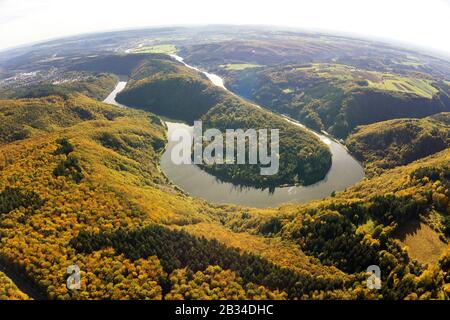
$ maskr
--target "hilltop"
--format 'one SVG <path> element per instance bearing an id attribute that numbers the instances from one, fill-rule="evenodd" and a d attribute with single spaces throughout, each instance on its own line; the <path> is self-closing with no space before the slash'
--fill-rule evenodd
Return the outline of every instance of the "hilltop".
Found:
<path id="1" fill-rule="evenodd" d="M 162 116 L 191 123 L 197 120 L 211 108 L 225 98 L 227 94 L 224 90 L 211 84 L 209 80 L 200 73 L 185 66 L 167 56 L 159 56 L 149 55 L 131 74 L 130 79 L 125 89 L 117 95 L 117 101 L 124 104 L 146 110 Z"/>
<path id="2" fill-rule="evenodd" d="M 169 183 L 158 169 L 159 158 L 165 144 L 164 127 L 158 118 L 145 112 L 124 109 L 100 103 L 83 96 L 72 96 L 64 103 L 52 97 L 30 100 L 15 100 L 16 106 L 27 112 L 42 103 L 60 114 L 57 119 L 71 116 L 72 109 L 67 104 L 95 106 L 98 113 L 91 119 L 76 119 L 69 123 L 60 123 L 41 112 L 40 121 L 45 123 L 46 130 L 32 132 L 30 136 L 1 145 L 0 195 L 2 205 L 0 212 L 0 233 L 1 237 L 0 262 L 20 271 L 21 276 L 49 298 L 150 298 L 161 299 L 163 294 L 178 295 L 176 281 L 188 276 L 180 269 L 188 267 L 217 279 L 228 278 L 226 287 L 243 286 L 247 297 L 285 297 L 285 293 L 276 292 L 286 286 L 280 282 L 274 283 L 269 279 L 283 278 L 258 273 L 258 264 L 286 277 L 303 277 L 316 284 L 314 274 L 343 277 L 338 270 L 310 263 L 305 255 L 289 253 L 299 251 L 292 243 L 275 241 L 269 247 L 262 236 L 247 234 L 247 244 L 239 240 L 244 234 L 235 237 L 232 231 L 221 226 L 220 219 L 229 209 L 235 212 L 243 209 L 231 206 L 215 207 L 202 201 L 187 196 Z M 154 240 L 162 248 L 171 243 L 175 246 L 169 260 L 160 252 L 122 253 L 119 246 L 117 254 L 106 248 L 93 249 L 77 243 L 89 242 L 90 234 L 105 233 L 112 236 L 118 232 L 134 237 L 145 231 L 147 238 L 159 233 L 166 237 L 199 243 L 202 254 L 211 257 L 217 256 L 216 260 L 201 260 L 199 265 L 189 261 L 193 256 L 184 252 L 186 247 L 176 241 Z M 90 284 L 77 294 L 71 295 L 65 286 L 65 269 L 72 264 L 79 265 Z M 182 233 L 172 230 L 187 225 L 195 225 L 200 223 L 215 229 L 222 234 L 222 239 L 207 241 L 200 236 Z M 283 251 L 295 267 L 290 271 L 284 269 L 286 261 L 278 262 L 277 254 Z M 137 278 L 127 278 L 123 275 L 135 273 L 140 276 L 134 294 L 127 289 Z M 210 263 L 233 271 L 208 268 Z M 108 289 L 111 277 L 115 278 L 113 291 Z M 237 241 L 232 248 L 227 243 L 230 237 Z M 334 287 L 342 288 L 341 280 L 336 280 Z M 268 289 L 253 286 L 254 282 L 265 285 Z M 113 269 L 107 268 L 113 260 L 117 267 Z M 170 259 L 176 256 L 180 262 L 173 264 Z M 229 258 L 239 264 L 228 265 Z M 299 274 L 296 268 L 300 268 L 307 273 Z M 303 289 L 298 294 L 309 293 Z M 317 282 L 320 288 L 327 289 Z M 231 297 L 242 296 L 237 293 Z"/>
<path id="3" fill-rule="evenodd" d="M 3 300 L 28 300 L 29 298 L 28 296 L 19 290 L 16 286 L 4 273 L 0 271 L 0 301 Z"/>
<path id="4" fill-rule="evenodd" d="M 262 68 L 250 68 L 240 71 L 226 71 L 229 85 L 232 90 L 270 109 L 287 114 L 316 130 L 324 130 L 340 138 L 344 138 L 358 125 L 368 124 L 390 119 L 409 117 L 425 117 L 429 115 L 450 110 L 450 97 L 448 84 L 442 81 L 432 80 L 424 76 L 402 75 L 376 71 L 371 71 L 346 65 L 314 63 L 316 64 L 292 65 Z"/>
<path id="5" fill-rule="evenodd" d="M 108 298 L 160 299 L 225 297 L 230 298 L 376 298 L 357 283 L 366 276 L 362 273 L 367 263 L 381 263 L 388 279 L 400 279 L 395 281 L 386 280 L 381 294 L 386 298 L 443 297 L 447 292 L 445 273 L 448 263 L 448 252 L 437 265 L 424 266 L 412 259 L 395 238 L 395 232 L 413 218 L 439 222 L 434 217 L 444 216 L 448 209 L 448 177 L 449 149 L 408 166 L 391 169 L 381 176 L 366 180 L 330 198 L 302 205 L 287 205 L 272 209 L 256 209 L 234 206 L 215 206 L 187 196 L 169 183 L 158 169 L 159 158 L 165 144 L 164 127 L 158 118 L 143 111 L 129 110 L 99 103 L 82 96 L 70 97 L 71 104 L 94 104 L 98 111 L 97 118 L 50 126 L 54 120 L 43 117 L 47 130 L 32 133 L 30 137 L 1 145 L 1 196 L 0 233 L 1 237 L 0 262 L 20 271 L 21 276 L 50 298 L 67 299 Z M 73 263 L 81 267 L 83 280 L 82 289 L 76 293 L 68 292 L 65 286 L 65 269 Z M 45 100 L 48 107 L 70 115 L 71 109 L 41 98 L 36 101 L 16 100 L 17 104 L 28 110 Z M 433 227 L 442 238 L 449 227 L 440 222 Z M 199 291 L 195 279 L 203 279 L 207 287 Z M 331 241 L 327 238 L 338 232 L 341 236 Z M 115 115 L 104 119 L 105 114 Z"/>
<path id="6" fill-rule="evenodd" d="M 364 163 L 369 172 L 376 172 L 380 169 L 385 169 L 407 164 L 418 159 L 422 158 L 440 151 L 450 146 L 450 113 L 442 113 L 420 119 L 398 119 L 380 122 L 369 125 L 358 127 L 355 130 L 347 139 L 346 143 L 350 151 Z"/>
<path id="7" fill-rule="evenodd" d="M 192 123 L 193 121 L 201 119 L 204 123 L 204 129 L 216 128 L 224 132 L 228 129 L 249 129 L 272 128 L 280 130 L 280 173 L 272 176 L 260 176 L 260 165 L 241 165 L 237 166 L 221 165 L 203 165 L 200 167 L 226 181 L 230 181 L 239 185 L 253 186 L 262 188 L 297 184 L 308 185 L 323 179 L 331 166 L 331 154 L 327 147 L 316 137 L 305 129 L 287 122 L 279 116 L 263 110 L 224 90 L 214 85 L 200 73 L 179 63 L 167 57 L 163 59 L 158 56 L 155 60 L 151 55 L 140 67 L 135 69 L 127 86 L 116 98 L 119 103 L 143 109 L 159 115 Z"/>
<path id="8" fill-rule="evenodd" d="M 450 63 L 441 59 L 371 41 L 328 35 L 242 27 L 214 27 L 206 28 L 167 28 L 114 32 L 53 41 L 0 54 L 0 270 L 9 270 L 0 274 L 0 299 L 48 298 L 53 299 L 389 299 L 450 299 L 450 202 L 449 87 Z M 331 164 L 329 149 L 308 131 L 287 122 L 275 112 L 289 114 L 317 131 L 324 130 L 337 138 L 346 138 L 349 149 L 364 163 L 367 174 L 363 180 L 325 198 L 298 204 L 286 204 L 271 208 L 256 208 L 227 204 L 210 203 L 190 195 L 171 183 L 160 169 L 160 159 L 167 146 L 167 131 L 162 116 L 189 123 L 200 118 L 206 128 L 281 128 L 280 174 L 269 180 L 262 179 L 253 166 L 201 166 L 222 180 L 260 187 L 291 184 L 310 184 L 323 178 Z M 263 108 L 212 85 L 205 76 L 166 55 L 176 52 L 190 63 L 224 76 L 226 88 L 253 101 L 257 101 Z M 127 87 L 117 99 L 131 107 L 122 108 L 100 102 L 120 80 L 128 79 Z M 382 288 L 376 291 L 367 289 L 367 266 L 376 264 L 382 269 Z M 81 290 L 67 290 L 67 267 L 75 265 L 81 269 Z M 27 286 L 34 289 L 24 294 Z"/>

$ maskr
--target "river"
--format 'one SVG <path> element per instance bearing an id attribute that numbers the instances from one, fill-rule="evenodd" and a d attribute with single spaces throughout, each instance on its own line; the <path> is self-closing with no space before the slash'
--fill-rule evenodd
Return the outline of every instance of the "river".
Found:
<path id="1" fill-rule="evenodd" d="M 117 102 L 115 99 L 118 93 L 122 91 L 125 87 L 127 83 L 126 81 L 119 81 L 115 88 L 114 89 L 107 97 L 103 102 L 119 106 L 120 107 L 125 107 L 125 108 L 127 107 Z"/>
<path id="2" fill-rule="evenodd" d="M 212 175 L 202 170 L 194 164 L 175 165 L 171 160 L 170 155 L 172 149 L 176 142 L 169 140 L 166 150 L 161 159 L 161 169 L 170 180 L 192 196 L 200 198 L 216 203 L 230 203 L 258 207 L 274 207 L 284 203 L 293 202 L 297 203 L 327 197 L 334 191 L 341 191 L 363 179 L 364 171 L 361 165 L 348 151 L 344 145 L 327 136 L 314 131 L 310 130 L 324 142 L 329 147 L 332 154 L 332 166 L 324 179 L 312 185 L 304 186 L 279 187 L 272 191 L 248 187 L 242 187 L 229 183 L 220 181 Z M 221 77 L 198 69 L 185 63 L 182 58 L 176 55 L 170 55 L 175 59 L 190 68 L 205 74 L 212 83 L 227 90 Z M 115 101 L 115 95 L 125 87 L 126 82 L 119 82 L 116 88 L 108 97 L 105 102 L 125 107 Z M 173 122 L 166 122 L 169 139 L 174 129 L 181 128 L 192 130 L 190 126 L 183 123 Z M 284 116 L 285 120 L 309 130 L 297 121 Z"/>

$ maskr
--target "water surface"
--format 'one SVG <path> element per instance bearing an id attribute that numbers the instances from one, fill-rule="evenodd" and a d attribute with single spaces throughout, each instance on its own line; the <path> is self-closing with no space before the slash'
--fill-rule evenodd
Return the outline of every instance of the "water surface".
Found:
<path id="1" fill-rule="evenodd" d="M 217 203 L 230 203 L 258 207 L 272 207 L 289 202 L 294 203 L 305 202 L 316 199 L 321 199 L 328 196 L 334 191 L 341 191 L 363 179 L 364 175 L 363 167 L 355 158 L 351 156 L 345 146 L 327 136 L 308 129 L 301 123 L 283 115 L 286 121 L 302 127 L 318 136 L 330 149 L 332 156 L 332 166 L 324 179 L 312 185 L 304 186 L 279 187 L 271 192 L 267 189 L 263 190 L 257 188 L 237 186 L 231 183 L 219 181 L 216 177 L 202 170 L 194 164 L 175 165 L 171 160 L 171 151 L 176 143 L 170 139 L 172 131 L 181 128 L 192 131 L 192 127 L 183 123 L 167 122 L 169 141 L 165 152 L 162 156 L 160 165 L 163 172 L 172 182 L 193 196 Z M 181 57 L 172 54 L 172 57 L 191 68 L 202 72 L 216 85 L 226 89 L 223 79 L 217 75 L 202 71 L 185 63 Z M 127 82 L 119 82 L 116 88 L 108 97 L 105 102 L 125 107 L 115 101 L 115 97 L 125 86 Z"/>

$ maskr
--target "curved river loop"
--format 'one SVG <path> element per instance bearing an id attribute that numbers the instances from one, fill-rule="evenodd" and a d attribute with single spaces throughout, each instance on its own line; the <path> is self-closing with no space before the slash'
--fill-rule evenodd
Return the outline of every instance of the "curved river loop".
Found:
<path id="1" fill-rule="evenodd" d="M 257 207 L 274 207 L 284 203 L 298 203 L 327 197 L 334 191 L 340 191 L 356 183 L 364 178 L 364 170 L 360 163 L 350 154 L 345 146 L 328 136 L 309 129 L 297 121 L 286 116 L 280 115 L 287 121 L 310 131 L 319 137 L 321 141 L 327 144 L 332 154 L 332 166 L 324 179 L 314 184 L 307 186 L 298 186 L 278 187 L 272 191 L 249 187 L 241 187 L 228 182 L 221 181 L 214 176 L 202 170 L 194 164 L 175 165 L 172 161 L 170 156 L 172 148 L 178 143 L 170 140 L 171 134 L 176 128 L 182 128 L 193 131 L 191 127 L 184 123 L 174 122 L 166 122 L 169 140 L 166 150 L 162 156 L 160 166 L 165 175 L 175 184 L 192 196 L 204 199 L 210 202 L 219 203 L 229 203 Z M 217 75 L 206 72 L 185 63 L 182 58 L 176 55 L 170 56 L 186 66 L 202 73 L 215 85 L 226 89 L 223 79 Z M 125 87 L 126 82 L 120 81 L 114 90 L 103 102 L 125 107 L 115 101 L 115 97 Z"/>

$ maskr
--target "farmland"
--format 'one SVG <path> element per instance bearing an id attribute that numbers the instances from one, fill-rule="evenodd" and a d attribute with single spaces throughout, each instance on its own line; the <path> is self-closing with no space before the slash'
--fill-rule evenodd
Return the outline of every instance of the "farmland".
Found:
<path id="1" fill-rule="evenodd" d="M 251 64 L 247 63 L 245 64 L 241 64 L 235 63 L 237 64 L 228 64 L 220 65 L 221 68 L 232 71 L 239 71 L 251 68 L 254 68 L 261 67 L 260 65 L 256 64 Z"/>
<path id="2" fill-rule="evenodd" d="M 408 77 L 389 73 L 373 71 L 369 71 L 351 66 L 336 64 L 323 64 L 317 63 L 309 66 L 302 66 L 295 69 L 300 72 L 312 74 L 322 78 L 333 79 L 347 86 L 352 85 L 367 87 L 388 91 L 414 94 L 418 96 L 431 99 L 438 91 L 432 84 L 431 80 L 412 77 Z"/>
<path id="3" fill-rule="evenodd" d="M 176 48 L 174 45 L 170 44 L 162 44 L 158 45 L 146 46 L 138 47 L 132 50 L 133 53 L 155 53 L 172 54 L 176 53 Z"/>

